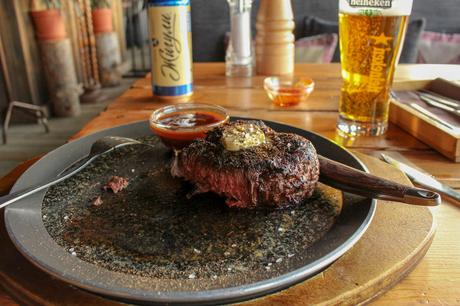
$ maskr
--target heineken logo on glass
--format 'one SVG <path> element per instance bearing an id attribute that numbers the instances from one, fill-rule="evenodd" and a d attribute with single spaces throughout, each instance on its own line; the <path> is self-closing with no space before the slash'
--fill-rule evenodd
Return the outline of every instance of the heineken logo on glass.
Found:
<path id="1" fill-rule="evenodd" d="M 358 15 L 371 16 L 406 16 L 410 14 L 412 7 L 412 0 L 339 0 L 339 12 L 341 13 Z"/>
<path id="2" fill-rule="evenodd" d="M 348 0 L 350 6 L 353 7 L 365 7 L 378 8 L 382 8 L 386 9 L 392 7 L 392 1 L 394 0 Z"/>
<path id="3" fill-rule="evenodd" d="M 387 64 L 388 58 L 387 60 L 388 53 L 393 52 L 392 45 L 389 43 L 393 41 L 393 37 L 387 36 L 382 32 L 379 36 L 368 36 L 373 41 L 373 45 L 371 55 L 371 60 L 369 77 L 367 86 L 367 90 L 372 93 L 380 93 L 384 89 L 386 84 Z"/>

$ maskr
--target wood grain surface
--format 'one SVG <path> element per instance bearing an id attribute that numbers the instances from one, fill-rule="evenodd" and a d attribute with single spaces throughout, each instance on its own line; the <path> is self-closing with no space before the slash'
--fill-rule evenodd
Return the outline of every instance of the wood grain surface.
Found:
<path id="1" fill-rule="evenodd" d="M 418 114 L 418 111 L 398 101 L 393 101 L 390 108 L 390 112 L 389 116 L 391 121 L 410 133 L 410 134 L 426 143 L 448 158 L 456 162 L 460 162 L 460 136 L 455 132 L 428 118 L 424 118 Z"/>
<path id="2" fill-rule="evenodd" d="M 296 66 L 296 73 L 310 76 L 316 81 L 316 88 L 313 94 L 304 104 L 291 108 L 281 108 L 272 106 L 262 89 L 262 76 L 245 79 L 230 79 L 224 77 L 224 65 L 220 63 L 194 64 L 195 90 L 194 101 L 209 102 L 226 106 L 232 115 L 245 116 L 277 121 L 314 131 L 356 151 L 375 156 L 383 152 L 428 172 L 454 188 L 460 189 L 460 165 L 451 162 L 429 147 L 394 125 L 390 125 L 388 134 L 378 137 L 363 137 L 356 139 L 344 139 L 335 134 L 335 124 L 337 117 L 338 94 L 341 82 L 340 77 L 340 66 L 336 64 L 322 65 L 303 64 Z M 457 240 L 460 229 L 460 208 L 452 203 L 444 202 L 441 206 L 431 210 L 437 219 L 438 227 L 432 246 L 416 268 L 393 288 L 372 302 L 377 305 L 411 304 L 460 305 L 460 245 Z M 132 88 L 114 102 L 103 112 L 80 131 L 75 138 L 106 128 L 135 121 L 146 120 L 153 110 L 165 104 L 152 97 L 149 77 L 135 83 Z M 460 66 L 446 65 L 400 65 L 397 70 L 394 87 L 401 89 L 410 89 L 422 87 L 431 79 L 442 77 L 450 79 L 460 79 Z M 421 225 L 409 217 L 400 223 L 392 223 L 400 214 L 393 215 L 395 207 L 410 208 L 410 216 L 415 217 L 420 208 L 401 205 L 397 205 L 388 210 L 394 218 L 385 218 L 390 224 L 380 227 L 386 231 L 398 229 L 398 236 L 392 239 L 383 234 L 375 241 L 377 246 L 389 251 L 390 255 L 381 257 L 375 266 L 385 266 L 392 255 L 399 252 L 398 247 L 407 247 L 398 237 L 407 237 L 406 231 L 418 233 Z M 336 289 L 337 284 L 348 284 L 351 296 L 359 296 L 352 290 L 362 286 L 361 301 L 388 289 L 398 278 L 387 275 L 372 286 L 365 286 L 361 279 L 353 287 L 349 281 L 350 274 L 342 274 L 340 281 L 332 284 L 316 281 L 318 288 L 331 286 Z M 312 288 L 302 290 L 295 286 L 292 295 L 289 291 L 252 302 L 258 305 L 263 304 L 280 304 L 287 305 L 320 302 L 315 297 Z M 57 297 L 63 286 L 58 286 L 49 290 L 48 298 L 40 299 L 40 304 L 56 305 Z M 367 250 L 371 253 L 362 253 L 358 261 L 351 261 L 353 269 L 361 263 L 369 263 L 381 253 Z M 27 165 L 0 181 L 0 188 L 6 190 Z M 388 167 L 377 166 L 375 174 L 401 179 L 399 171 L 395 173 Z M 423 247 L 415 247 L 409 257 L 414 263 L 423 253 Z M 410 268 L 404 260 L 399 262 L 399 276 L 402 277 Z M 346 294 L 341 301 L 330 298 L 328 302 L 359 302 Z M 0 294 L 0 304 L 12 305 L 6 294 Z M 26 285 L 38 283 L 43 277 L 38 275 Z M 11 278 L 5 278 L 3 273 L 1 282 L 4 287 Z M 315 279 L 321 279 L 328 275 L 329 269 Z M 23 268 L 19 267 L 16 273 L 24 273 Z M 97 304 L 104 305 L 105 301 L 99 300 Z M 430 243 L 426 238 L 425 248 Z M 362 239 L 358 245 L 366 241 Z M 371 295 L 368 290 L 374 290 Z M 423 230 L 427 237 L 427 230 Z M 89 302 L 83 298 L 82 302 Z"/>
<path id="3" fill-rule="evenodd" d="M 278 304 L 287 305 L 326 304 L 355 305 L 372 299 L 384 292 L 412 270 L 429 248 L 435 231 L 435 223 L 430 209 L 389 202 L 379 201 L 374 219 L 365 234 L 353 248 L 324 271 L 310 279 L 280 292 L 242 303 L 244 305 L 255 305 Z M 2 217 L 0 223 L 0 244 L 3 250 L 3 258 L 0 264 L 0 278 L 4 288 L 19 304 L 38 305 L 120 305 L 120 304 L 73 287 L 45 273 L 26 260 L 13 246 L 5 230 Z M 382 162 L 369 156 L 359 154 L 359 157 L 373 173 L 385 173 L 385 178 L 405 184 L 410 184 L 401 172 Z"/>

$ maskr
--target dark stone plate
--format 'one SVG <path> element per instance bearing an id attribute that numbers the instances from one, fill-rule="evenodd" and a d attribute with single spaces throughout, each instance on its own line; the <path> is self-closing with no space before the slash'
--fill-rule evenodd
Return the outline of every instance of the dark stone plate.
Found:
<path id="1" fill-rule="evenodd" d="M 322 270 L 347 251 L 361 236 L 371 221 L 375 208 L 374 201 L 341 193 L 321 185 L 317 189 L 314 196 L 295 209 L 246 211 L 227 208 L 219 197 L 209 194 L 187 197 L 193 186 L 169 176 L 169 160 L 172 154 L 150 132 L 147 122 L 140 122 L 103 131 L 67 144 L 51 152 L 34 165 L 19 179 L 12 190 L 18 190 L 56 175 L 86 155 L 94 141 L 105 135 L 135 137 L 154 144 L 154 149 L 144 146 L 134 146 L 123 148 L 102 158 L 74 177 L 43 192 L 8 207 L 5 212 L 5 221 L 9 235 L 20 251 L 37 266 L 65 281 L 82 288 L 114 298 L 141 303 L 158 302 L 181 303 L 217 303 L 239 301 L 280 290 L 305 279 Z M 311 140 L 320 154 L 359 169 L 365 170 L 362 164 L 349 152 L 326 139 L 310 132 L 273 122 L 265 122 L 277 131 L 297 133 Z M 130 182 L 126 189 L 116 194 L 104 191 L 101 187 L 113 175 L 123 176 Z M 92 200 L 100 195 L 103 202 L 99 207 L 92 204 Z"/>

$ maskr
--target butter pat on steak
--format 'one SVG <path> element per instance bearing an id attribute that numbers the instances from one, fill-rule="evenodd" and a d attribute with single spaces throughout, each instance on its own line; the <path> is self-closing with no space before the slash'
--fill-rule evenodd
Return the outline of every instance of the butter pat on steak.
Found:
<path id="1" fill-rule="evenodd" d="M 260 121 L 237 121 L 228 123 L 214 129 L 208 133 L 205 139 L 195 141 L 179 153 L 173 161 L 171 172 L 173 176 L 180 177 L 195 184 L 199 192 L 214 192 L 226 198 L 226 204 L 231 207 L 247 208 L 266 207 L 282 208 L 296 205 L 312 195 L 319 177 L 319 163 L 315 149 L 311 142 L 299 135 L 286 133 L 277 133 Z"/>

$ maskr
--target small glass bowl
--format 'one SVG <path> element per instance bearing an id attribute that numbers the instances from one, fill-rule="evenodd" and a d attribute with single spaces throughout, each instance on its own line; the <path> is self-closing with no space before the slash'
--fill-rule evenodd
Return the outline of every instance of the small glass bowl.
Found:
<path id="1" fill-rule="evenodd" d="M 149 122 L 151 130 L 160 138 L 165 145 L 174 149 L 179 150 L 190 144 L 194 140 L 205 137 L 207 132 L 212 129 L 223 124 L 229 120 L 229 116 L 226 109 L 216 105 L 200 103 L 187 103 L 185 104 L 169 105 L 156 110 L 151 114 Z"/>
<path id="2" fill-rule="evenodd" d="M 309 78 L 300 76 L 299 77 L 293 76 L 283 76 L 279 77 L 275 76 L 265 78 L 264 83 L 264 88 L 267 93 L 269 97 L 275 105 L 280 106 L 293 106 L 305 101 L 310 95 L 313 92 L 315 84 L 313 80 Z"/>

